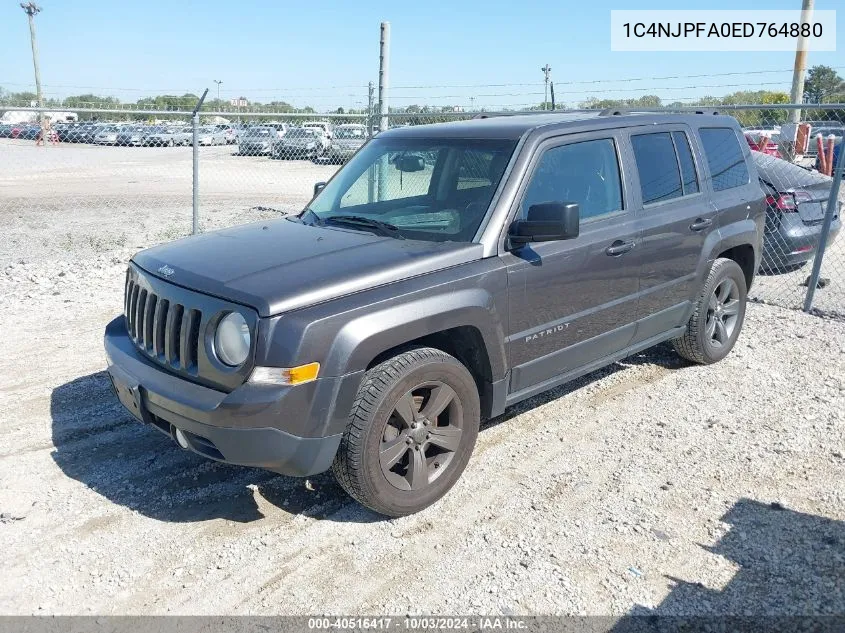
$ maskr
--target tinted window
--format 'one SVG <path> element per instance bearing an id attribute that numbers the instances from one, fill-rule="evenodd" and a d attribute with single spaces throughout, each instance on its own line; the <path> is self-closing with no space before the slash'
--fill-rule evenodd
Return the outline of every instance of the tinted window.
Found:
<path id="1" fill-rule="evenodd" d="M 704 151 L 710 170 L 714 191 L 719 191 L 748 184 L 749 175 L 743 154 L 736 135 L 731 128 L 703 128 L 699 130 Z"/>
<path id="2" fill-rule="evenodd" d="M 553 148 L 545 152 L 533 175 L 526 191 L 521 210 L 522 217 L 526 217 L 530 205 L 546 202 L 575 202 L 579 204 L 582 219 L 594 217 L 623 209 L 619 167 L 614 142 L 610 138 L 570 144 Z"/>
<path id="3" fill-rule="evenodd" d="M 684 195 L 698 192 L 699 188 L 694 164 L 687 136 L 684 132 L 673 132 L 672 135 L 677 153 L 681 171 Z"/>
<path id="4" fill-rule="evenodd" d="M 673 142 L 669 133 L 660 133 L 637 135 L 631 137 L 640 180 L 643 204 L 647 204 L 679 197 L 683 195 L 679 170 Z"/>

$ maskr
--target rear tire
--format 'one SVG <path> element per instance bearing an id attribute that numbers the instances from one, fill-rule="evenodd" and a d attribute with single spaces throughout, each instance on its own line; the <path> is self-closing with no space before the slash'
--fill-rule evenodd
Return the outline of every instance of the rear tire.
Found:
<path id="1" fill-rule="evenodd" d="M 470 372 L 455 358 L 438 349 L 424 347 L 411 349 L 381 363 L 368 371 L 358 392 L 332 468 L 336 479 L 346 492 L 364 506 L 384 515 L 397 517 L 415 513 L 434 503 L 447 493 L 464 471 L 476 442 L 480 421 L 480 406 L 477 386 Z"/>
<path id="2" fill-rule="evenodd" d="M 688 323 L 686 334 L 671 341 L 678 354 L 689 361 L 702 364 L 711 364 L 722 360 L 732 349 L 740 333 L 744 321 L 747 299 L 747 291 L 745 275 L 741 268 L 735 261 L 725 258 L 719 258 L 714 262 Z"/>

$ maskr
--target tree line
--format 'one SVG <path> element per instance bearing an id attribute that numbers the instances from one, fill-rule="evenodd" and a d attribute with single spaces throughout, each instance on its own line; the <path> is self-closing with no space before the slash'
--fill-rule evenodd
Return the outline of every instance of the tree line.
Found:
<path id="1" fill-rule="evenodd" d="M 163 95 L 144 97 L 132 103 L 126 103 L 115 97 L 90 94 L 70 96 L 63 99 L 44 98 L 44 108 L 70 110 L 82 108 L 126 109 L 126 114 L 110 115 L 110 119 L 144 119 L 148 116 L 131 112 L 135 110 L 184 111 L 193 109 L 200 98 L 191 92 L 180 95 Z M 647 108 L 692 106 L 711 107 L 742 104 L 782 104 L 791 102 L 787 92 L 762 90 L 742 90 L 721 97 L 705 96 L 690 102 L 675 101 L 666 103 L 657 95 L 647 95 L 630 99 L 602 99 L 594 97 L 578 102 L 577 107 L 582 109 Z M 817 65 L 808 70 L 805 85 L 805 100 L 810 103 L 845 103 L 845 81 L 832 67 Z M 317 113 L 310 105 L 298 109 L 286 101 L 254 102 L 243 108 L 234 107 L 228 100 L 209 99 L 205 101 L 202 111 L 224 112 L 234 116 L 256 112 L 291 113 Z M 408 123 L 424 114 L 427 122 L 454 120 L 454 114 L 465 112 L 460 106 L 413 105 L 390 108 L 391 114 L 408 114 Z M 760 108 L 746 111 L 736 111 L 735 115 L 744 126 L 765 126 L 783 123 L 789 117 L 786 110 Z M 38 98 L 33 92 L 9 92 L 0 87 L 0 111 L 29 104 Z M 821 120 L 842 118 L 842 110 L 813 111 L 813 118 Z M 331 114 L 367 114 L 367 110 L 336 108 Z M 542 103 L 527 109 L 532 110 L 548 110 L 553 107 L 551 103 Z M 514 111 L 505 107 L 502 111 Z"/>

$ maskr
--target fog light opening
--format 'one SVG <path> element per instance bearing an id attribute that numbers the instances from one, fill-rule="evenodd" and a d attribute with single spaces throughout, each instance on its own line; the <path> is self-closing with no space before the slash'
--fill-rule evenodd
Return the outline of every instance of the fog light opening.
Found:
<path id="1" fill-rule="evenodd" d="M 180 429 L 176 428 L 174 433 L 174 437 L 177 443 L 181 448 L 185 449 L 189 449 L 189 444 L 188 439 L 185 433 Z"/>

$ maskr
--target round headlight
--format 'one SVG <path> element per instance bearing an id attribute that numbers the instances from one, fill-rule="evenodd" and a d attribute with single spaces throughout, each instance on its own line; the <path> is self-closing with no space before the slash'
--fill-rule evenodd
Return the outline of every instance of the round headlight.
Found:
<path id="1" fill-rule="evenodd" d="M 224 317 L 218 324 L 215 335 L 215 352 L 220 361 L 229 366 L 235 367 L 241 365 L 247 358 L 249 353 L 251 338 L 248 324 L 241 314 L 234 312 Z"/>

